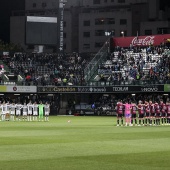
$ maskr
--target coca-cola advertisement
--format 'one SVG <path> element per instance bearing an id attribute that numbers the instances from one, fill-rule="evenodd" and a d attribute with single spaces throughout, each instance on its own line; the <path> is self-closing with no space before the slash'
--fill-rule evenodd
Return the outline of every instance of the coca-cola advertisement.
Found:
<path id="1" fill-rule="evenodd" d="M 156 46 L 158 46 L 162 44 L 163 43 L 165 43 L 169 38 L 170 40 L 170 34 L 163 34 L 161 35 L 152 35 L 142 36 L 126 37 L 121 37 L 113 38 L 113 46 L 116 47 L 116 46 L 123 47 L 138 46 L 142 47 L 151 45 Z"/>

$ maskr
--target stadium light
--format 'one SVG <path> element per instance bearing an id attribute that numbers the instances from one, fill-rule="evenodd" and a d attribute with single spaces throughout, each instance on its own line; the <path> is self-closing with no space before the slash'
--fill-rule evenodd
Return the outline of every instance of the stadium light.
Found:
<path id="1" fill-rule="evenodd" d="M 108 31 L 106 29 L 105 34 L 105 36 L 113 36 L 114 34 L 114 30 Z"/>
<path id="2" fill-rule="evenodd" d="M 124 37 L 124 31 L 121 31 L 122 37 Z"/>
<path id="3" fill-rule="evenodd" d="M 130 95 L 135 96 L 137 94 L 132 94 Z"/>
<path id="4" fill-rule="evenodd" d="M 164 96 L 168 96 L 168 94 L 163 94 Z"/>
<path id="5" fill-rule="evenodd" d="M 111 34 L 111 32 L 107 31 L 105 31 L 105 36 L 110 36 Z"/>

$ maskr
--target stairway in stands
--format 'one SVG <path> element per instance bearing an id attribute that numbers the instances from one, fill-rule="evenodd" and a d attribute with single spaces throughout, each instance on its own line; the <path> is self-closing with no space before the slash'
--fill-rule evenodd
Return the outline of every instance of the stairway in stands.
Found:
<path id="1" fill-rule="evenodd" d="M 97 74 L 99 65 L 100 65 L 105 62 L 106 62 L 108 56 L 109 48 L 109 39 L 108 39 L 103 46 L 98 52 L 95 56 L 88 64 L 84 70 L 85 80 L 88 82 L 94 81 L 94 78 Z"/>

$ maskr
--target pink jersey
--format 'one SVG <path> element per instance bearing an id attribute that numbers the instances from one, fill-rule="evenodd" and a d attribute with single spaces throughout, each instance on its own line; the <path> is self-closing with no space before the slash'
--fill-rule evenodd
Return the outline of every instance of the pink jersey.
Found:
<path id="1" fill-rule="evenodd" d="M 126 103 L 125 105 L 124 103 L 125 109 L 125 114 L 130 114 L 131 112 L 131 104 Z"/>

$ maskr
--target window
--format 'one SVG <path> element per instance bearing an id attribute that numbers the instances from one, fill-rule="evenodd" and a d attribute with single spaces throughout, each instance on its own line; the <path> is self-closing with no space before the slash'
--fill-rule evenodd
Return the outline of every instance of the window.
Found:
<path id="1" fill-rule="evenodd" d="M 46 7 L 47 5 L 44 1 L 42 4 L 42 7 Z"/>
<path id="2" fill-rule="evenodd" d="M 105 36 L 114 36 L 115 34 L 115 30 L 106 30 L 105 32 Z"/>
<path id="3" fill-rule="evenodd" d="M 66 21 L 64 21 L 63 24 L 64 27 L 66 27 Z"/>
<path id="4" fill-rule="evenodd" d="M 107 18 L 106 21 L 107 19 L 107 24 L 111 25 L 109 24 L 115 24 L 115 19 L 113 18 Z"/>
<path id="5" fill-rule="evenodd" d="M 104 19 L 98 18 L 96 19 L 95 20 L 95 25 L 104 25 L 105 21 Z"/>
<path id="6" fill-rule="evenodd" d="M 120 25 L 126 25 L 127 24 L 127 20 L 125 19 L 120 19 Z"/>
<path id="7" fill-rule="evenodd" d="M 93 0 L 93 4 L 100 4 L 100 0 Z"/>
<path id="8" fill-rule="evenodd" d="M 83 37 L 90 37 L 90 32 L 84 32 L 83 35 Z"/>
<path id="9" fill-rule="evenodd" d="M 36 8 L 36 3 L 33 3 L 33 8 Z"/>
<path id="10" fill-rule="evenodd" d="M 83 49 L 90 49 L 90 44 L 83 44 Z"/>
<path id="11" fill-rule="evenodd" d="M 152 30 L 145 30 L 145 35 L 152 35 Z"/>
<path id="12" fill-rule="evenodd" d="M 90 20 L 85 20 L 83 24 L 85 26 L 90 26 Z"/>
<path id="13" fill-rule="evenodd" d="M 105 36 L 105 31 L 103 30 L 95 30 L 95 36 Z"/>
<path id="14" fill-rule="evenodd" d="M 63 33 L 63 38 L 66 38 L 67 34 L 65 33 Z"/>
<path id="15" fill-rule="evenodd" d="M 157 34 L 168 34 L 168 28 L 164 28 L 166 27 L 162 28 L 157 28 Z"/>
<path id="16" fill-rule="evenodd" d="M 64 49 L 65 51 L 66 49 L 66 45 L 65 43 L 63 47 Z"/>
<path id="17" fill-rule="evenodd" d="M 118 3 L 125 3 L 125 0 L 118 0 Z"/>
<path id="18" fill-rule="evenodd" d="M 101 48 L 102 47 L 104 43 L 102 42 L 95 42 L 95 48 Z"/>

